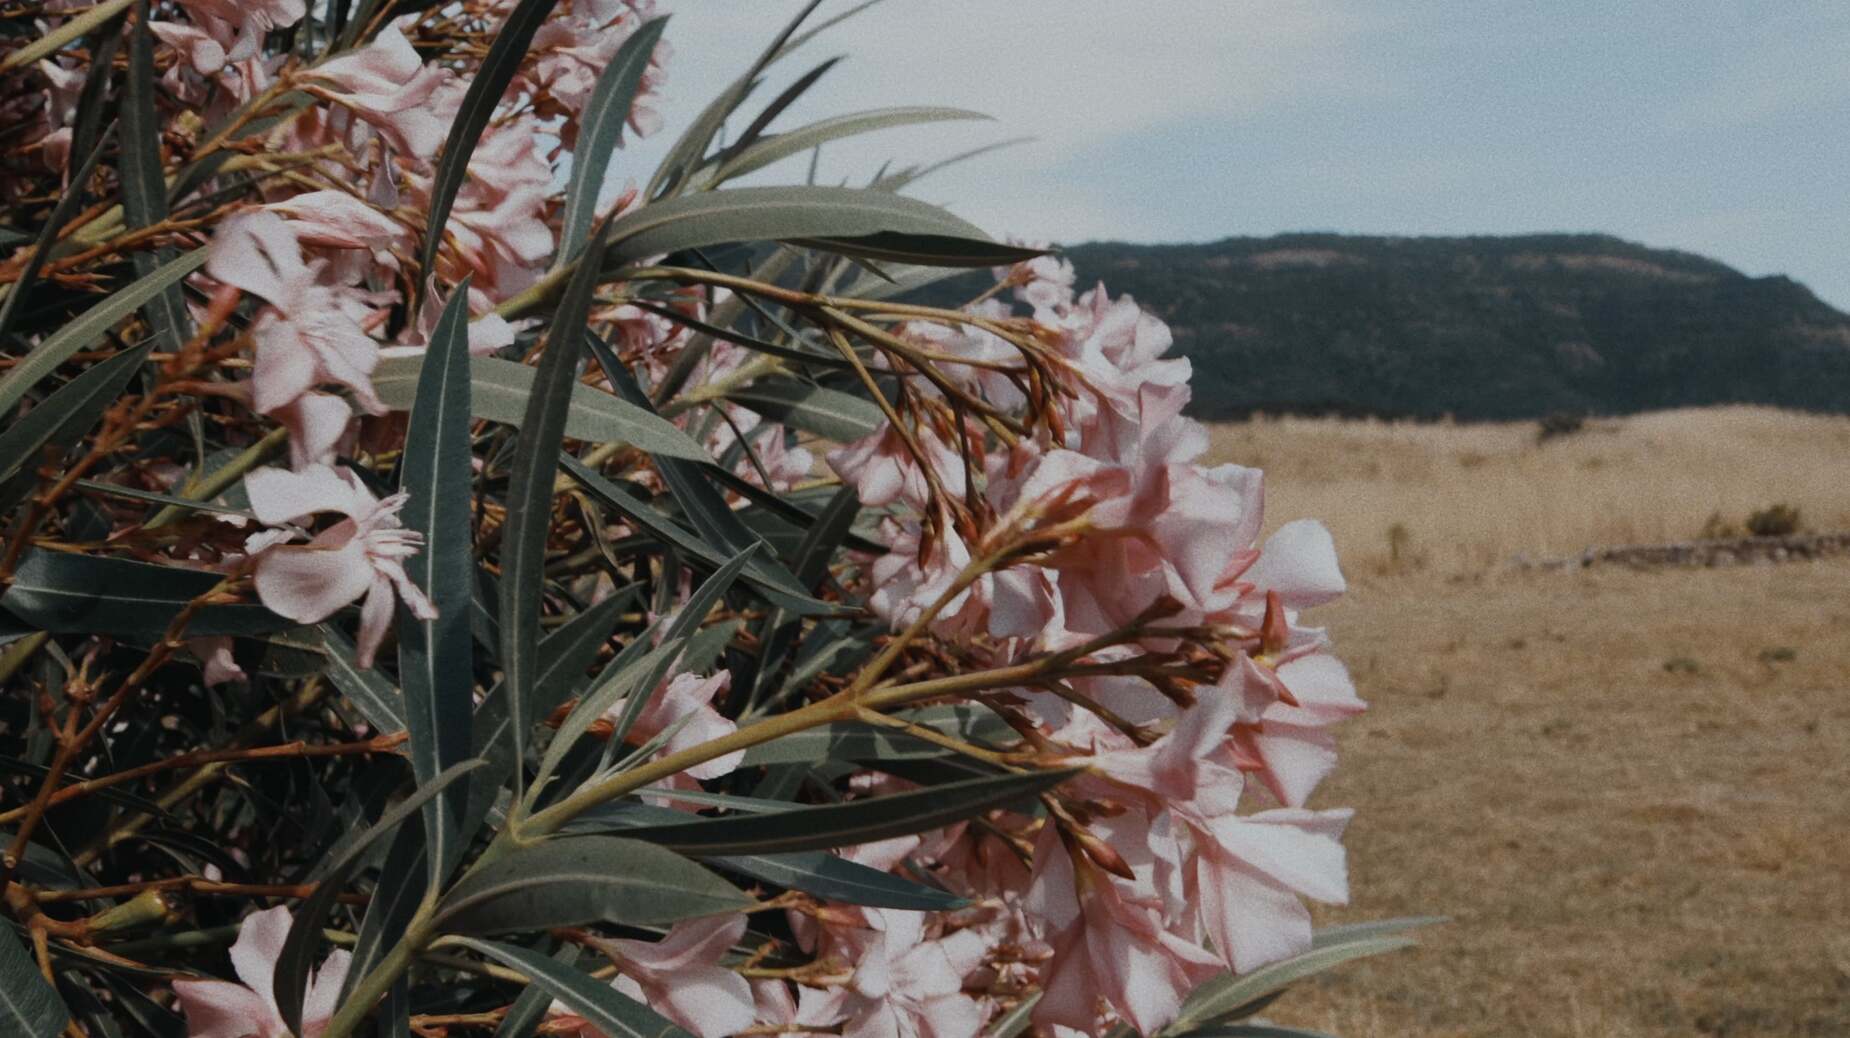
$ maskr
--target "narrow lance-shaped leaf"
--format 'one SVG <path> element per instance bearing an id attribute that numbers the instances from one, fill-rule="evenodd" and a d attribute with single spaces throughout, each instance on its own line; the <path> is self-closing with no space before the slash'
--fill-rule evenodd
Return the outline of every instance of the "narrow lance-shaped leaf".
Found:
<path id="1" fill-rule="evenodd" d="M 610 269 L 645 257 L 720 244 L 769 240 L 859 238 L 885 233 L 935 237 L 946 242 L 965 242 L 999 256 L 1007 248 L 990 241 L 978 227 L 928 203 L 883 191 L 818 185 L 747 187 L 684 196 L 652 203 L 614 220 L 608 249 L 602 253 L 605 266 Z M 1039 252 L 1015 249 L 1029 257 Z"/>
<path id="2" fill-rule="evenodd" d="M 1185 1000 L 1180 1016 L 1160 1033 L 1167 1038 L 1174 1038 L 1221 1020 L 1241 1018 L 1251 1014 L 1246 1010 L 1259 1000 L 1284 989 L 1287 985 L 1351 960 L 1406 948 L 1416 943 L 1412 938 L 1389 932 L 1363 932 L 1348 938 L 1314 946 L 1311 950 L 1238 976 L 1223 974 L 1204 982 Z"/>
<path id="3" fill-rule="evenodd" d="M 484 762 L 477 758 L 457 763 L 427 783 L 422 783 L 412 795 L 380 816 L 377 822 L 349 843 L 322 871 L 314 891 L 297 906 L 289 933 L 276 962 L 272 978 L 275 1004 L 293 1034 L 302 1034 L 303 999 L 315 950 L 321 942 L 324 924 L 342 888 L 374 842 L 396 830 L 406 819 L 419 812 L 424 804 Z"/>
<path id="4" fill-rule="evenodd" d="M 175 259 L 111 295 L 42 341 L 0 380 L 0 417 L 7 415 L 33 385 L 57 368 L 73 354 L 96 343 L 117 323 L 165 288 L 178 282 L 203 265 L 208 250 L 200 248 Z"/>
<path id="5" fill-rule="evenodd" d="M 565 427 L 566 437 L 593 443 L 624 443 L 655 454 L 706 462 L 708 453 L 674 425 L 607 392 L 582 384 L 573 385 Z M 536 371 L 532 367 L 496 357 L 470 357 L 472 413 L 476 417 L 520 428 L 526 416 Z M 380 398 L 394 410 L 407 410 L 413 404 L 423 356 L 382 358 L 371 379 Z"/>
<path id="6" fill-rule="evenodd" d="M 641 24 L 623 44 L 599 76 L 590 99 L 581 114 L 577 142 L 573 151 L 571 172 L 566 189 L 556 267 L 576 259 L 589 234 L 613 150 L 620 139 L 639 87 L 668 20 L 665 16 Z"/>
<path id="7" fill-rule="evenodd" d="M 138 229 L 158 225 L 167 218 L 166 184 L 160 149 L 161 126 L 157 115 L 148 0 L 138 0 L 134 27 L 129 42 L 129 65 L 119 131 L 121 139 L 121 185 L 123 214 L 127 228 Z M 191 334 L 191 322 L 178 283 L 170 284 L 149 298 L 141 309 L 163 351 L 176 353 Z M 172 249 L 163 247 L 153 254 L 141 250 L 132 255 L 135 271 L 145 277 L 170 260 Z"/>
<path id="8" fill-rule="evenodd" d="M 507 1010 L 492 1038 L 531 1038 L 553 1001 L 551 993 L 542 985 L 532 984 L 524 991 Z M 563 941 L 552 959 L 564 967 L 570 967 L 578 958 L 579 946 Z"/>
<path id="9" fill-rule="evenodd" d="M 437 609 L 434 619 L 420 619 L 401 606 L 398 628 L 400 670 L 413 771 L 420 784 L 429 782 L 451 765 L 469 756 L 473 677 L 470 619 L 473 583 L 469 357 L 467 351 L 467 280 L 454 289 L 432 332 L 406 434 L 400 486 L 409 496 L 403 512 L 406 526 L 424 536 L 423 550 L 405 562 L 405 570 Z M 463 847 L 458 831 L 466 809 L 467 786 L 462 784 L 431 800 L 424 809 L 431 888 L 436 890 L 460 858 Z"/>
<path id="10" fill-rule="evenodd" d="M 528 976 L 532 983 L 542 987 L 609 1038 L 692 1038 L 689 1034 L 645 1006 L 620 993 L 610 984 L 534 951 L 510 945 L 470 938 L 455 938 L 456 943 L 477 951 Z"/>
<path id="11" fill-rule="evenodd" d="M 50 984 L 39 971 L 37 964 L 10 927 L 0 928 L 0 964 L 0 1019 L 6 1033 L 24 1038 L 57 1038 L 70 1020 L 70 1013 Z"/>
<path id="12" fill-rule="evenodd" d="M 664 925 L 683 919 L 745 909 L 753 903 L 750 897 L 706 868 L 659 846 L 620 837 L 595 835 L 556 838 L 512 852 L 472 871 L 446 894 L 432 921 L 446 933 L 481 934 L 539 930 L 604 922 L 631 925 Z"/>
<path id="13" fill-rule="evenodd" d="M 789 378 L 766 378 L 727 394 L 727 398 L 773 421 L 844 443 L 865 437 L 883 426 L 884 416 L 876 404 L 862 397 Z"/>
<path id="14" fill-rule="evenodd" d="M 988 120 L 989 116 L 969 110 L 943 107 L 913 106 L 889 108 L 853 113 L 827 119 L 784 133 L 761 139 L 720 165 L 712 176 L 715 183 L 746 175 L 829 142 L 881 129 L 954 120 Z"/>
<path id="15" fill-rule="evenodd" d="M 162 636 L 168 624 L 192 599 L 216 586 L 220 579 L 216 574 L 131 560 L 31 549 L 22 558 L 10 587 L 0 598 L 0 607 L 39 630 L 57 634 L 102 634 L 145 643 Z M 208 605 L 196 610 L 186 628 L 187 636 L 230 635 L 244 636 L 275 632 L 295 625 L 258 605 Z"/>
<path id="16" fill-rule="evenodd" d="M 51 395 L 0 433 L 0 515 L 7 511 L 30 491 L 35 482 L 37 465 L 48 450 L 62 455 L 93 426 L 144 362 L 151 347 L 145 346 L 116 355 L 90 368 Z"/>
<path id="17" fill-rule="evenodd" d="M 426 234 L 420 254 L 419 268 L 427 278 L 435 269 L 435 260 L 455 198 L 466 177 L 469 161 L 496 108 L 524 59 L 534 35 L 556 5 L 557 0 L 520 0 L 502 23 L 479 68 L 472 75 L 444 145 L 431 183 Z"/>
<path id="18" fill-rule="evenodd" d="M 700 819 L 683 823 L 640 827 L 625 834 L 690 854 L 713 855 L 792 852 L 856 845 L 941 828 L 999 806 L 1011 804 L 1050 789 L 1077 773 L 1074 769 L 1012 774 L 947 783 L 911 792 L 767 814 Z"/>
<path id="19" fill-rule="evenodd" d="M 89 152 L 71 176 L 67 190 L 61 195 L 41 228 L 32 252 L 17 279 L 10 285 L 0 306 L 0 344 L 4 343 L 27 298 L 64 226 L 82 206 L 87 194 L 85 188 L 94 172 L 102 151 L 100 140 Z"/>
<path id="20" fill-rule="evenodd" d="M 700 466 L 684 460 L 660 456 L 655 460 L 657 470 L 684 514 L 708 543 L 731 555 L 761 544 L 761 540 L 745 526 L 718 491 L 709 483 Z M 604 341 L 594 333 L 586 333 L 586 343 L 594 358 L 620 398 L 653 414 L 653 406 L 628 369 Z M 765 569 L 793 588 L 798 587 L 796 580 L 772 559 L 762 561 Z"/>
<path id="21" fill-rule="evenodd" d="M 523 784 L 525 741 L 534 721 L 529 700 L 539 665 L 535 656 L 553 492 L 572 388 L 576 384 L 577 362 L 596 283 L 596 264 L 585 263 L 574 272 L 554 316 L 523 417 L 506 494 L 507 513 L 501 556 L 501 659 L 511 722 L 516 786 Z M 592 247 L 601 248 L 609 222 L 600 225 Z"/>

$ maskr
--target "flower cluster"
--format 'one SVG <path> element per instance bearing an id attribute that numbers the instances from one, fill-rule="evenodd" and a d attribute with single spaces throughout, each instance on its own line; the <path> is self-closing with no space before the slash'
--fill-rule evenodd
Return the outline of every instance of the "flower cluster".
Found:
<path id="1" fill-rule="evenodd" d="M 728 145 L 714 124 L 647 183 L 604 192 L 597 217 L 633 237 L 577 256 L 559 185 L 589 163 L 585 142 L 654 131 L 667 54 L 652 0 L 566 0 L 548 8 L 519 61 L 487 62 L 488 42 L 527 23 L 534 4 L 350 5 L 364 25 L 302 0 L 159 0 L 87 29 L 62 2 L 38 11 L 52 45 L 4 74 L 21 153 L 0 166 L 0 200 L 41 199 L 97 146 L 94 101 L 124 40 L 166 131 L 130 144 L 159 159 L 172 201 L 86 210 L 44 270 L 74 292 L 202 250 L 194 266 L 119 311 L 160 347 L 114 408 L 87 414 L 85 453 L 54 480 L 17 465 L 0 480 L 0 520 L 26 502 L 0 553 L 0 591 L 22 570 L 41 582 L 0 594 L 5 679 L 51 638 L 63 719 L 41 793 L 4 817 L 26 847 L 73 767 L 123 767 L 96 787 L 147 779 L 162 732 L 197 733 L 159 751 L 214 768 L 123 808 L 155 804 L 174 832 L 139 846 L 146 819 L 110 822 L 69 871 L 103 861 L 123 883 L 54 897 L 42 865 L 6 901 L 40 948 L 108 942 L 115 915 L 66 920 L 48 908 L 128 891 L 308 900 L 244 914 L 228 956 L 239 982 L 199 979 L 223 963 L 163 947 L 174 1006 L 194 1036 L 347 1036 L 407 982 L 419 1034 L 500 1024 L 519 977 L 552 983 L 544 1033 L 597 1036 L 609 1005 L 662 1032 L 970 1038 L 1020 1008 L 1042 1034 L 1158 1033 L 1210 977 L 1249 972 L 1311 948 L 1310 902 L 1345 903 L 1344 810 L 1311 806 L 1336 761 L 1335 725 L 1365 707 L 1310 611 L 1345 590 L 1329 533 L 1308 519 L 1266 528 L 1259 471 L 1206 461 L 1208 432 L 1188 416 L 1190 368 L 1159 319 L 1040 248 L 999 244 L 930 206 L 900 206 L 887 179 L 853 197 L 813 186 L 797 200 L 724 187 L 729 171 L 789 156 L 770 126 L 795 94 L 777 98 Z M 997 264 L 993 285 L 961 307 L 898 296 L 891 257 Z M 478 938 L 520 928 L 530 907 L 532 943 L 578 947 L 577 985 L 473 958 L 520 954 Z M 945 787 L 972 798 L 963 812 L 828 829 L 833 811 Z M 362 935 L 284 995 L 291 927 L 316 935 L 338 902 Z M 52 357 L 85 370 L 53 390 L 23 387 L 28 433 L 133 350 Z M 443 424 L 454 501 L 416 484 L 422 447 L 407 422 Z M 562 859 L 655 841 L 687 891 L 627 858 L 546 873 Z M 792 833 L 676 843 L 674 829 L 790 814 Z M 736 251 L 732 199 L 777 209 L 778 242 Z M 620 133 L 595 116 L 628 42 L 638 58 Z M 199 792 L 228 766 L 280 758 L 299 764 L 282 779 L 240 779 L 221 802 Z M 429 410 L 424 370 L 467 370 L 472 409 Z M 189 578 L 184 595 L 116 601 L 107 583 L 120 573 Z M 488 109 L 459 187 L 440 173 L 452 131 Z M 787 34 L 721 100 L 730 115 L 769 66 L 807 38 Z M 481 923 L 487 869 L 526 901 Z M 409 922 L 373 894 L 428 880 Z M 54 429 L 28 449 L 59 463 L 77 438 Z M 380 841 L 392 825 L 420 826 L 429 846 Z M 238 919 L 206 908 L 203 941 Z M 51 329 L 22 325 L 21 338 L 60 348 Z M 531 861 L 545 889 L 514 889 Z M 868 237 L 866 211 L 896 228 Z M 304 890 L 341 883 L 345 902 Z M 119 174 L 91 169 L 85 192 Z"/>

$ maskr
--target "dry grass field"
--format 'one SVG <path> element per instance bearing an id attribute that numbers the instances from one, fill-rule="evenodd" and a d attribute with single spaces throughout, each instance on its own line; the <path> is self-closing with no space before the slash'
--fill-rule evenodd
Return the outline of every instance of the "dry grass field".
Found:
<path id="1" fill-rule="evenodd" d="M 1350 966 L 1289 994 L 1271 1018 L 1349 1038 L 1850 1036 L 1850 559 L 1713 569 L 1520 571 L 1505 564 L 1511 554 L 1568 555 L 1594 544 L 1693 537 L 1713 511 L 1733 522 L 1775 500 L 1797 504 L 1812 529 L 1850 529 L 1850 421 L 1731 409 L 1618 419 L 1538 448 L 1533 426 L 1417 427 L 1295 420 L 1218 428 L 1217 458 L 1267 466 L 1273 521 L 1309 514 L 1328 517 L 1348 560 L 1353 592 L 1323 615 L 1373 709 L 1344 731 L 1346 762 L 1318 800 L 1360 809 L 1351 831 L 1354 906 L 1322 914 L 1327 922 L 1440 912 L 1454 921 L 1426 932 L 1421 949 Z M 1397 521 L 1413 532 L 1394 560 L 1385 531 Z"/>

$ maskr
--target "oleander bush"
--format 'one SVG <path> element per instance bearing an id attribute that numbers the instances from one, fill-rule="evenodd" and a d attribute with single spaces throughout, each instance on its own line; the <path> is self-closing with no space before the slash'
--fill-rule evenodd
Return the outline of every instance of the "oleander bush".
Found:
<path id="1" fill-rule="evenodd" d="M 0 20 L 6 155 L 0 162 L 0 703 L 0 878 L 10 932 L 0 938 L 0 1031 L 23 1035 L 734 1035 L 962 1036 L 1024 1032 L 1286 1034 L 1248 1022 L 1291 982 L 1340 961 L 1405 945 L 1412 919 L 1314 932 L 1304 901 L 1345 902 L 1344 810 L 1308 806 L 1336 759 L 1332 726 L 1364 706 L 1307 612 L 1344 590 L 1328 534 L 1303 520 L 1261 539 L 1261 473 L 1199 463 L 1206 432 L 1182 414 L 1190 380 L 1163 324 L 1041 249 L 1006 243 L 901 191 L 932 166 L 889 166 L 860 186 L 736 186 L 735 180 L 854 133 L 972 115 L 947 108 L 888 108 L 791 126 L 783 110 L 830 68 L 795 65 L 813 36 L 857 9 L 793 21 L 733 82 L 677 86 L 715 94 L 651 173 L 622 168 L 625 139 L 658 131 L 669 48 L 653 0 L 49 0 L 13 5 Z M 952 307 L 907 302 L 920 287 L 971 267 L 996 274 L 977 298 Z"/>

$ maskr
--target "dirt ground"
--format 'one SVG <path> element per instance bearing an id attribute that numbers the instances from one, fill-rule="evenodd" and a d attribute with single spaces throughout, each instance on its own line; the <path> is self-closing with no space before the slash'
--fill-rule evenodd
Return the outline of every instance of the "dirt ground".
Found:
<path id="1" fill-rule="evenodd" d="M 1611 567 L 1548 573 L 1501 570 L 1474 577 L 1352 575 L 1352 594 L 1322 613 L 1372 710 L 1347 726 L 1343 766 L 1318 795 L 1319 806 L 1351 805 L 1352 907 L 1321 914 L 1325 923 L 1414 914 L 1448 914 L 1451 923 L 1425 932 L 1422 948 L 1352 965 L 1292 992 L 1269 1014 L 1277 1022 L 1318 1028 L 1346 1038 L 1418 1036 L 1850 1036 L 1850 559 L 1808 563 L 1640 572 Z"/>

